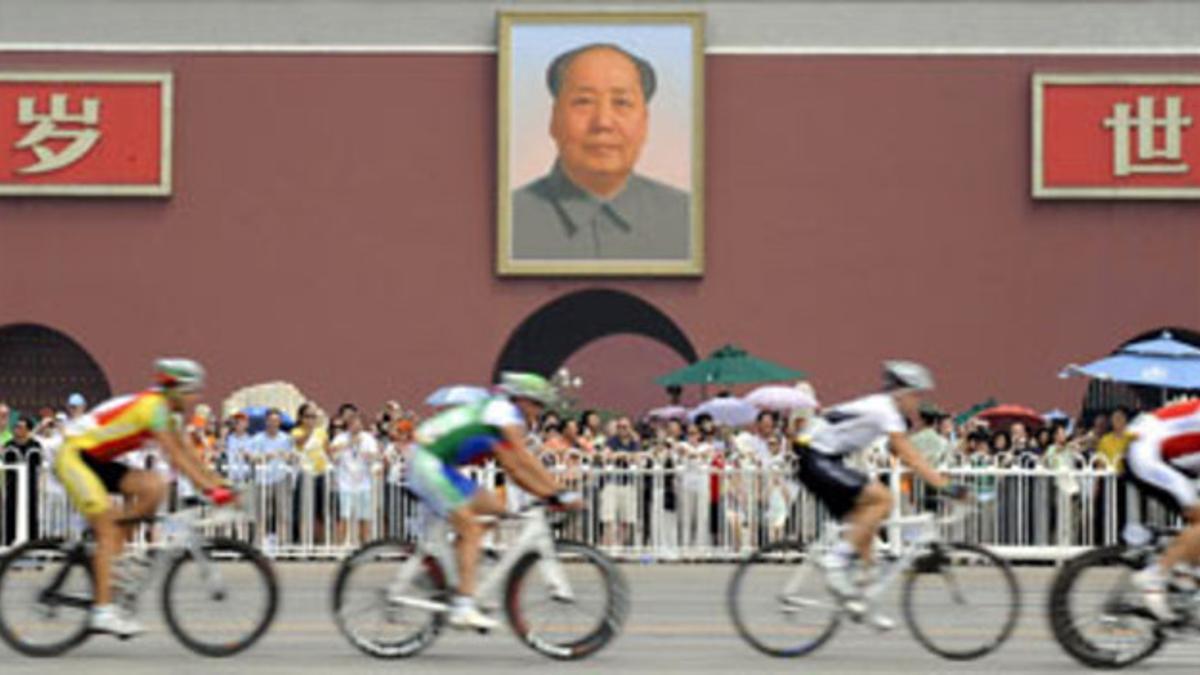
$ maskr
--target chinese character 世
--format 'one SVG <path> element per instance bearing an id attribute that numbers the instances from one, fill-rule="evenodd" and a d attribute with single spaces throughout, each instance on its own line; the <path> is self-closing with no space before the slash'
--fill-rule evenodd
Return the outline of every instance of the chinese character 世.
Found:
<path id="1" fill-rule="evenodd" d="M 1104 119 L 1104 126 L 1113 130 L 1113 175 L 1119 177 L 1137 174 L 1180 174 L 1189 171 L 1188 164 L 1177 161 L 1182 158 L 1181 145 L 1181 134 L 1183 129 L 1192 126 L 1192 117 L 1182 115 L 1182 99 L 1177 96 L 1165 96 L 1165 116 L 1160 118 L 1154 116 L 1155 101 L 1153 96 L 1139 96 L 1137 100 L 1137 118 L 1131 117 L 1131 103 L 1114 103 L 1112 117 Z M 1137 160 L 1144 163 L 1133 163 L 1130 159 L 1130 137 L 1135 127 L 1137 134 Z M 1155 147 L 1156 131 L 1160 128 L 1164 130 L 1164 142 L 1162 147 Z M 1151 160 L 1167 160 L 1179 163 L 1145 163 Z"/>
<path id="2" fill-rule="evenodd" d="M 62 123 L 92 127 L 99 125 L 100 102 L 98 98 L 82 98 L 81 112 L 73 114 L 68 111 L 68 94 L 55 93 L 50 95 L 50 109 L 48 115 L 36 112 L 36 96 L 18 98 L 18 123 L 23 126 L 35 125 L 14 145 L 18 150 L 31 149 L 39 161 L 16 171 L 24 174 L 45 173 L 63 168 L 79 160 L 92 149 L 101 136 L 100 130 L 92 128 L 62 128 Z M 70 142 L 56 151 L 43 143 L 48 140 L 66 140 Z"/>

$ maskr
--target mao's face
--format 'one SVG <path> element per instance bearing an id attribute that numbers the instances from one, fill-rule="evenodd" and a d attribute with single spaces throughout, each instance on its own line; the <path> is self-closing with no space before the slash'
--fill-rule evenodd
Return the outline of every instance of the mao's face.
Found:
<path id="1" fill-rule="evenodd" d="M 641 151 L 646 137 L 648 114 L 637 68 L 627 57 L 609 49 L 598 48 L 576 56 L 566 71 L 554 106 L 550 132 L 558 147 L 559 156 L 569 175 L 578 180 L 624 178 L 631 173 Z"/>

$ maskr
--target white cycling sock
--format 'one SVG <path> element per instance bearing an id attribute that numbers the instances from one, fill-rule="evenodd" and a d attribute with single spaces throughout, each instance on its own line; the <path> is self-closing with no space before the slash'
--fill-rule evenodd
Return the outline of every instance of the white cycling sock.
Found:
<path id="1" fill-rule="evenodd" d="M 854 559 L 857 555 L 856 549 L 854 547 L 851 543 L 843 539 L 838 541 L 833 547 L 832 551 L 848 561 Z"/>

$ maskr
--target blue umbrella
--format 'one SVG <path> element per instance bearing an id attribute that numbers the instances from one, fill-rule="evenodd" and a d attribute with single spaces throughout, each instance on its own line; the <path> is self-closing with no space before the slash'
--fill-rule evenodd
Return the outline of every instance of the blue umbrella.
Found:
<path id="1" fill-rule="evenodd" d="M 425 401 L 429 406 L 438 407 L 475 403 L 487 399 L 490 395 L 489 390 L 483 387 L 462 385 L 454 385 L 441 387 L 431 394 Z"/>
<path id="2" fill-rule="evenodd" d="M 1070 415 L 1066 411 L 1056 408 L 1042 414 L 1042 418 L 1048 422 L 1059 421 L 1065 421 L 1071 419 Z"/>
<path id="3" fill-rule="evenodd" d="M 270 409 L 265 406 L 249 406 L 240 411 L 247 415 L 249 422 L 249 427 L 248 431 L 251 433 L 257 433 L 265 429 L 267 415 Z M 281 426 L 284 431 L 289 430 L 294 427 L 294 419 L 288 414 L 281 411 Z"/>
<path id="4" fill-rule="evenodd" d="M 1160 337 L 1142 341 L 1125 346 L 1113 355 L 1082 366 L 1070 365 L 1059 376 L 1067 377 L 1073 374 L 1079 374 L 1098 379 L 1116 382 L 1174 389 L 1200 389 L 1200 349 L 1174 339 L 1169 332 L 1165 331 Z"/>

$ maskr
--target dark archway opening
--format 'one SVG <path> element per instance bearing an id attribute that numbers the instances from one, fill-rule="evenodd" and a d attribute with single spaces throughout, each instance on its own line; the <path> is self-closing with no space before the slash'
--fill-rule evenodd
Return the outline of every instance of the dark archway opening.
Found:
<path id="1" fill-rule="evenodd" d="M 54 329 L 34 324 L 12 324 L 0 327 L 0 400 L 29 415 L 42 407 L 64 408 L 67 397 L 74 392 L 80 392 L 91 406 L 108 398 L 112 395 L 109 383 L 102 369 L 86 350 L 70 337 Z"/>
<path id="2" fill-rule="evenodd" d="M 667 345 L 689 363 L 697 361 L 696 351 L 690 340 L 673 320 L 653 305 L 629 293 L 608 289 L 589 289 L 568 294 L 546 304 L 529 316 L 513 331 L 498 358 L 493 373 L 494 382 L 504 370 L 530 371 L 548 375 L 554 372 L 575 352 L 592 341 L 611 335 L 626 333 L 644 336 Z"/>

